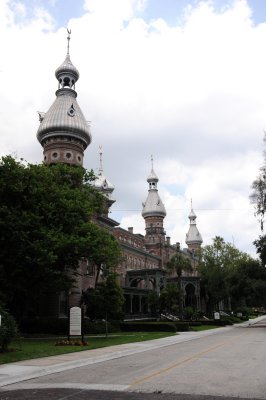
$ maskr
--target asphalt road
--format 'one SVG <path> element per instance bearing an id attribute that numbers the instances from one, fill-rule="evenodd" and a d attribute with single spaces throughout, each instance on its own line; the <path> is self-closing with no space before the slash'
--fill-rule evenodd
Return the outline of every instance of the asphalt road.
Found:
<path id="1" fill-rule="evenodd" d="M 87 399 L 96 400 L 100 399 L 131 400 L 149 399 L 178 400 L 201 400 L 221 399 L 221 395 L 224 399 L 266 399 L 266 326 L 262 324 L 260 328 L 240 327 L 235 327 L 224 332 L 218 330 L 216 334 L 197 339 L 114 359 L 96 364 L 81 367 L 11 385 L 2 389 L 0 393 L 0 400 L 27 399 L 61 399 Z"/>

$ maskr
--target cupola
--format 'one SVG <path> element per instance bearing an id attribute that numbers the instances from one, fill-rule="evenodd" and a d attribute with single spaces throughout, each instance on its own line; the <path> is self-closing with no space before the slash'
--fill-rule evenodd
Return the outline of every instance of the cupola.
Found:
<path id="1" fill-rule="evenodd" d="M 103 167 L 103 161 L 102 159 L 103 155 L 102 146 L 99 146 L 100 165 L 99 167 L 98 174 L 96 177 L 95 182 L 94 184 L 96 189 L 98 190 L 107 198 L 109 208 L 115 201 L 115 199 L 113 199 L 112 194 L 115 188 L 113 184 L 108 180 L 104 174 Z"/>
<path id="2" fill-rule="evenodd" d="M 166 215 L 166 211 L 163 203 L 162 202 L 158 193 L 157 184 L 159 180 L 153 168 L 153 158 L 151 158 L 152 162 L 152 168 L 150 173 L 146 181 L 150 184 L 149 185 L 148 195 L 146 200 L 143 204 L 142 216 L 145 218 L 148 216 L 158 216 L 165 217 Z"/>
<path id="3" fill-rule="evenodd" d="M 56 69 L 55 74 L 58 81 L 58 89 L 56 92 L 56 99 L 50 108 L 47 113 L 39 113 L 40 126 L 37 132 L 37 137 L 44 150 L 44 162 L 50 164 L 60 162 L 76 165 L 83 165 L 84 151 L 91 142 L 91 136 L 89 123 L 86 120 L 77 102 L 77 93 L 74 89 L 76 83 L 79 78 L 79 72 L 70 60 L 69 49 L 70 37 L 71 31 L 68 29 L 67 44 L 67 54 L 64 62 Z"/>
<path id="4" fill-rule="evenodd" d="M 196 219 L 197 217 L 192 207 L 192 199 L 191 201 L 191 209 L 190 213 L 188 217 L 190 221 L 190 225 L 188 233 L 186 235 L 186 243 L 189 249 L 191 250 L 195 250 L 199 248 L 203 242 L 202 237 L 196 225 Z"/>

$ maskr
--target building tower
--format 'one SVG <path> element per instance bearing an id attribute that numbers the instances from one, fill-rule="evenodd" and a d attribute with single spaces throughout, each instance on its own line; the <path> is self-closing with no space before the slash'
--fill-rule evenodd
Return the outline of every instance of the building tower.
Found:
<path id="1" fill-rule="evenodd" d="M 105 197 L 107 200 L 107 204 L 108 210 L 115 201 L 115 199 L 113 199 L 112 194 L 115 188 L 113 184 L 105 177 L 103 169 L 103 162 L 102 157 L 103 155 L 102 146 L 99 146 L 100 165 L 98 170 L 98 174 L 96 177 L 95 182 L 94 184 L 96 189 L 100 191 Z"/>
<path id="2" fill-rule="evenodd" d="M 157 184 L 159 180 L 153 169 L 153 158 L 151 158 L 152 164 L 152 168 L 150 174 L 147 179 L 149 186 L 148 195 L 146 201 L 143 205 L 142 215 L 145 221 L 145 244 L 147 251 L 161 257 L 163 256 L 163 247 L 165 243 L 165 233 L 163 223 L 164 219 L 166 215 L 166 211 L 164 205 L 161 200 L 158 193 Z"/>
<path id="3" fill-rule="evenodd" d="M 58 81 L 58 89 L 56 92 L 56 99 L 50 108 L 47 113 L 39 113 L 40 126 L 37 132 L 37 137 L 43 148 L 44 160 L 45 164 L 51 164 L 61 162 L 73 165 L 83 165 L 83 161 L 84 151 L 91 142 L 91 136 L 89 126 L 76 100 L 77 96 L 75 89 L 75 85 L 79 77 L 79 72 L 70 60 L 69 49 L 70 37 L 71 31 L 68 29 L 68 35 L 67 54 L 64 62 L 56 69 L 55 74 Z"/>
<path id="4" fill-rule="evenodd" d="M 200 234 L 196 225 L 196 219 L 197 217 L 193 209 L 192 204 L 192 199 L 191 202 L 191 209 L 190 213 L 188 217 L 190 221 L 190 225 L 188 233 L 186 235 L 186 243 L 188 247 L 189 250 L 193 252 L 201 247 L 201 245 L 203 242 L 201 234 Z"/>

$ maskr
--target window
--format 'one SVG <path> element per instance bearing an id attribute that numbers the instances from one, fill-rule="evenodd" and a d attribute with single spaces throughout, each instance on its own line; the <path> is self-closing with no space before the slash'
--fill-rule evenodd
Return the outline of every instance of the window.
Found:
<path id="1" fill-rule="evenodd" d="M 64 86 L 69 86 L 70 82 L 70 79 L 67 77 L 65 77 L 64 80 Z"/>
<path id="2" fill-rule="evenodd" d="M 72 160 L 73 159 L 73 155 L 72 152 L 68 151 L 66 153 L 65 151 L 64 158 L 67 160 Z"/>

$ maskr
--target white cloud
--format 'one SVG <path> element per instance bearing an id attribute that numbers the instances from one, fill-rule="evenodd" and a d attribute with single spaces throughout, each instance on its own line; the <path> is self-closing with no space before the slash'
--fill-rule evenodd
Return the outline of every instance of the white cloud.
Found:
<path id="1" fill-rule="evenodd" d="M 150 154 L 154 155 L 156 172 L 160 179 L 159 192 L 168 212 L 165 225 L 172 240 L 184 242 L 189 222 L 187 218 L 191 196 L 198 216 L 198 226 L 206 244 L 216 235 L 224 236 L 226 240 L 233 241 L 240 249 L 254 252 L 252 242 L 258 235 L 258 225 L 249 202 L 250 186 L 262 162 L 262 139 L 266 124 L 265 72 L 266 68 L 265 38 L 266 24 L 253 25 L 251 10 L 245 0 L 238 0 L 217 13 L 209 0 L 187 9 L 181 24 L 169 25 L 162 18 L 150 21 L 142 18 L 141 11 L 147 2 L 134 0 L 86 0 L 83 17 L 70 20 L 68 25 L 72 31 L 70 49 L 72 62 L 80 70 L 81 76 L 76 86 L 79 103 L 88 120 L 92 121 L 93 142 L 85 153 L 85 166 L 90 169 L 98 166 L 97 148 L 100 143 L 104 147 L 104 173 L 116 186 L 114 195 L 117 200 L 113 207 L 113 217 L 121 219 L 122 227 L 134 226 L 136 231 L 144 233 L 144 222 L 140 214 L 141 202 L 145 200 L 148 187 L 146 181 L 150 168 Z M 45 4 L 22 24 L 21 15 L 27 11 L 21 1 L 16 9 L 10 7 L 11 1 L 3 0 L 0 5 L 0 32 L 2 39 L 0 69 L 2 78 L 0 95 L 1 141 L 1 153 L 14 152 L 32 162 L 42 162 L 42 150 L 35 137 L 38 126 L 37 110 L 46 111 L 54 100 L 54 93 L 57 88 L 54 72 L 66 55 L 66 31 L 62 28 L 55 30 L 53 17 L 45 11 Z M 138 210 L 125 212 L 120 210 Z"/>

